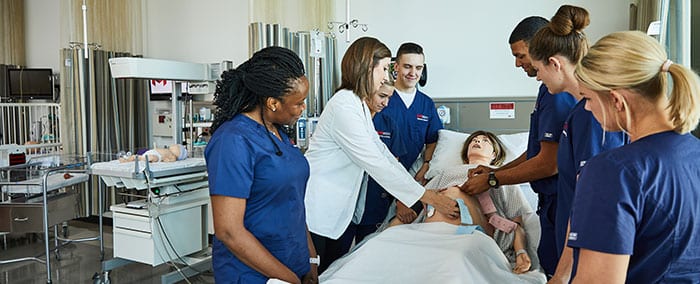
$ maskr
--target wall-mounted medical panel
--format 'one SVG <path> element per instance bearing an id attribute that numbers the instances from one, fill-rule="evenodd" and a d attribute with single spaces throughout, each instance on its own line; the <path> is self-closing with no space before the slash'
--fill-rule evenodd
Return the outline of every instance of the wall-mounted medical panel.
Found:
<path id="1" fill-rule="evenodd" d="M 485 130 L 500 134 L 524 132 L 529 131 L 529 118 L 534 108 L 536 97 L 501 97 L 495 98 L 483 97 L 481 98 L 438 98 L 434 99 L 436 107 L 444 106 L 449 107 L 450 123 L 443 125 L 447 129 L 468 133 L 478 130 Z M 504 119 L 500 116 L 494 116 L 494 105 L 509 105 L 514 104 L 512 111 L 514 115 L 512 118 Z"/>

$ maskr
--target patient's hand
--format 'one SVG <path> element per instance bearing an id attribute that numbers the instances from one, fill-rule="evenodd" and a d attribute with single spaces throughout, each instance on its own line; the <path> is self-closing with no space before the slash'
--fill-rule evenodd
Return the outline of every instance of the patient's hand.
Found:
<path id="1" fill-rule="evenodd" d="M 412 223 L 417 217 L 417 215 L 414 210 L 397 200 L 396 207 L 396 216 L 402 223 L 407 224 Z"/>
<path id="2" fill-rule="evenodd" d="M 528 253 L 522 253 L 516 256 L 516 264 L 514 268 L 513 267 L 513 272 L 517 274 L 521 274 L 525 273 L 529 271 L 531 266 L 531 260 L 529 257 Z"/>

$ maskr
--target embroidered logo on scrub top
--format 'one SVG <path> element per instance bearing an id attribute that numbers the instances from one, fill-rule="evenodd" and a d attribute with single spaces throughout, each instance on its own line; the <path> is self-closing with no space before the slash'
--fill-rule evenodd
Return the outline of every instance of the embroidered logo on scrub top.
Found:
<path id="1" fill-rule="evenodd" d="M 383 131 L 377 131 L 378 134 L 380 138 L 387 139 L 391 139 L 391 132 Z"/>
<path id="2" fill-rule="evenodd" d="M 568 240 L 572 241 L 576 241 L 577 239 L 577 233 L 575 232 L 570 232 L 569 235 Z"/>
<path id="3" fill-rule="evenodd" d="M 422 121 L 428 121 L 429 119 L 430 118 L 426 115 L 421 114 L 417 114 L 417 120 Z"/>
<path id="4" fill-rule="evenodd" d="M 552 138 L 553 136 L 553 134 L 548 132 L 546 132 L 545 134 L 544 132 L 544 137 L 547 138 Z"/>

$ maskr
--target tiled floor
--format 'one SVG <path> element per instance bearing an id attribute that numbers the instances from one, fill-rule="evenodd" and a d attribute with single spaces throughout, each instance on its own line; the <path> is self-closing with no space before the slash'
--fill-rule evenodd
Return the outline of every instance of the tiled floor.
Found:
<path id="1" fill-rule="evenodd" d="M 99 240 L 79 243 L 72 243 L 61 247 L 59 251 L 60 256 L 58 260 L 52 255 L 51 261 L 52 283 L 95 283 L 92 278 L 97 273 L 101 271 L 102 263 L 100 259 Z M 109 275 L 112 284 L 129 283 L 161 283 L 161 275 L 176 270 L 165 263 L 155 267 L 145 264 L 133 263 L 112 270 Z M 16 263 L 0 265 L 0 284 L 10 283 L 14 284 L 25 283 L 46 283 L 46 265 L 35 261 L 25 261 Z M 0 260 L 31 256 L 43 256 L 44 248 L 43 238 L 24 234 L 13 234 L 7 236 L 8 248 L 3 250 L 3 237 L 0 235 Z M 68 233 L 69 238 L 83 238 L 97 235 L 98 225 L 93 223 L 74 220 L 69 222 Z M 112 241 L 111 226 L 104 225 L 105 251 L 105 260 L 112 259 Z M 214 283 L 213 276 L 209 270 L 199 275 L 188 278 L 189 283 Z M 188 283 L 184 280 L 177 283 Z M 53 248 L 53 237 L 51 243 Z"/>

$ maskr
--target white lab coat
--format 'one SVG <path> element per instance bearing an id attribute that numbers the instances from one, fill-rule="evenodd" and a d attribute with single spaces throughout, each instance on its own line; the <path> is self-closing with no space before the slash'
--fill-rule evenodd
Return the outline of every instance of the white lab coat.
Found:
<path id="1" fill-rule="evenodd" d="M 380 139 L 374 128 L 370 112 L 365 103 L 350 90 L 339 90 L 329 101 L 320 117 L 309 144 L 306 154 L 310 167 L 310 175 L 307 185 L 305 201 L 307 223 L 310 231 L 316 234 L 335 239 L 339 238 L 350 223 L 357 206 L 365 206 L 357 203 L 364 172 L 366 172 L 391 194 L 406 205 L 412 205 L 421 198 L 425 190 L 394 157 Z"/>

